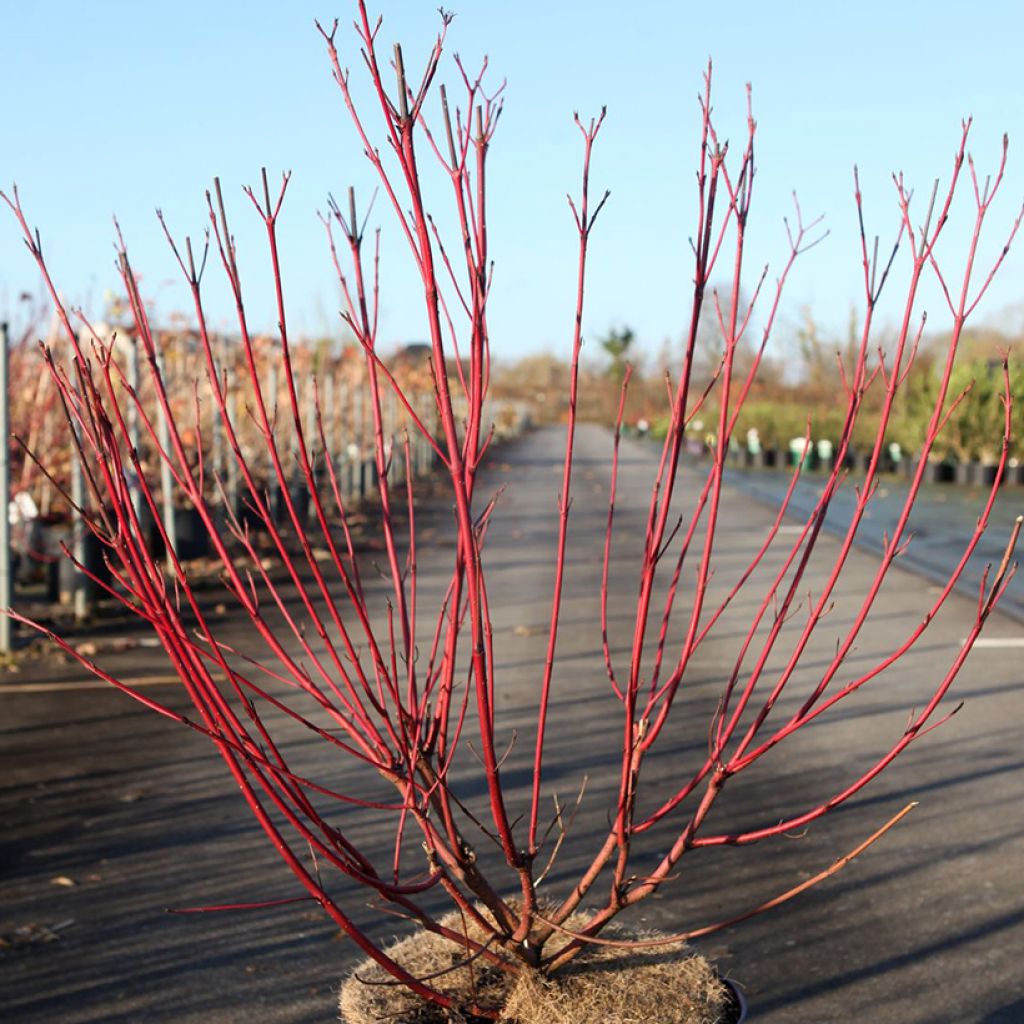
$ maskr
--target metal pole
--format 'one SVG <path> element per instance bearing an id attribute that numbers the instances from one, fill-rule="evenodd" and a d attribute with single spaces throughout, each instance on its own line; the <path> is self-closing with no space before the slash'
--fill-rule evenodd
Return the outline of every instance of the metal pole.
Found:
<path id="1" fill-rule="evenodd" d="M 384 414 L 385 430 L 385 443 L 388 447 L 390 463 L 389 481 L 396 487 L 405 482 L 405 457 L 403 441 L 400 435 L 397 399 L 393 390 L 389 389 L 386 393 Z"/>
<path id="2" fill-rule="evenodd" d="M 173 489 L 173 478 L 169 461 L 170 455 L 170 432 L 166 411 L 162 405 L 158 404 L 158 433 L 160 445 L 164 455 L 160 461 L 160 468 L 162 499 L 162 515 L 166 540 L 166 565 L 168 573 L 174 575 L 174 556 L 176 544 L 176 531 Z M 166 386 L 167 382 L 164 370 L 164 361 L 161 352 L 157 352 L 157 369 Z"/>
<path id="3" fill-rule="evenodd" d="M 219 409 L 214 406 L 211 424 L 212 442 L 212 458 L 215 481 L 218 485 L 223 486 L 225 473 L 225 463 L 224 450 L 225 446 L 223 421 Z M 219 367 L 216 372 L 221 373 Z"/>
<path id="4" fill-rule="evenodd" d="M 305 388 L 305 405 L 306 421 L 304 428 L 306 454 L 312 462 L 318 439 L 317 424 L 318 381 L 314 372 L 307 380 Z"/>
<path id="5" fill-rule="evenodd" d="M 337 420 L 334 449 L 336 453 L 336 464 L 339 477 L 339 489 L 347 508 L 352 502 L 356 488 L 356 473 L 354 451 L 354 430 L 350 423 L 352 415 L 350 391 L 349 386 L 344 377 L 339 377 L 337 386 L 339 391 Z"/>
<path id="6" fill-rule="evenodd" d="M 236 406 L 234 422 L 236 426 L 240 421 L 238 410 L 239 396 L 235 389 L 235 378 L 233 358 L 229 358 L 229 349 L 227 340 L 222 338 L 221 351 L 221 361 L 223 369 L 225 412 L 230 415 L 230 399 L 234 397 Z M 227 495 L 230 512 L 233 516 L 238 514 L 238 496 L 239 466 L 233 450 L 226 456 L 227 466 Z M 242 445 L 239 438 L 238 444 Z"/>
<path id="7" fill-rule="evenodd" d="M 9 398 L 8 325 L 5 321 L 0 326 L 0 386 L 2 393 L 0 400 L 0 498 L 3 502 L 0 511 L 0 609 L 9 609 L 12 603 L 11 554 L 10 548 L 9 487 Z M 11 619 L 0 611 L 0 653 L 9 653 L 11 649 Z"/>
<path id="8" fill-rule="evenodd" d="M 414 439 L 414 459 L 415 471 L 417 478 L 425 475 L 427 471 L 428 445 L 423 433 L 417 428 L 410 427 L 411 434 Z M 423 394 L 416 397 L 415 406 L 420 421 L 426 426 L 427 420 L 427 409 Z"/>
<path id="9" fill-rule="evenodd" d="M 307 504 L 304 513 L 307 520 L 312 520 L 315 514 L 314 491 L 318 491 L 320 474 L 316 454 L 318 437 L 317 432 L 317 405 L 319 400 L 317 379 L 314 371 L 309 378 L 305 390 L 306 399 L 305 454 L 311 465 L 312 473 L 312 478 L 309 482 L 310 492 L 307 498 Z M 299 473 L 299 463 L 296 459 L 296 472 Z"/>
<path id="10" fill-rule="evenodd" d="M 276 430 L 277 401 L 278 387 L 278 372 L 273 352 L 271 352 L 269 368 L 269 374 L 268 395 L 266 401 L 272 429 Z M 281 504 L 280 491 L 281 484 L 287 485 L 287 481 L 279 480 L 271 459 L 269 463 L 268 475 L 270 515 L 273 522 L 277 522 L 279 517 L 279 508 Z"/>
<path id="11" fill-rule="evenodd" d="M 135 400 L 129 403 L 127 411 L 127 422 L 130 446 L 139 458 L 140 472 L 141 468 L 139 424 L 139 416 L 137 404 L 140 388 L 140 379 L 138 355 L 138 339 L 134 336 L 127 338 L 128 370 L 129 384 L 135 396 Z M 143 512 L 140 480 L 135 476 L 129 483 L 129 494 L 135 513 L 141 524 Z"/>
<path id="12" fill-rule="evenodd" d="M 332 472 L 337 473 L 334 454 L 337 450 L 334 435 L 335 407 L 335 383 L 333 369 L 328 362 L 324 367 L 323 382 L 323 401 L 321 407 L 321 424 L 324 436 L 322 458 L 325 477 L 325 487 L 330 493 L 330 481 Z"/>
<path id="13" fill-rule="evenodd" d="M 330 373 L 331 388 L 331 425 L 328 437 L 331 451 L 337 456 L 336 461 L 341 458 L 342 451 L 344 444 L 344 417 L 346 405 L 346 395 L 345 384 L 334 368 Z"/>
<path id="14" fill-rule="evenodd" d="M 76 439 L 72 446 L 71 477 L 72 517 L 72 551 L 76 566 L 74 573 L 73 596 L 74 619 L 80 622 L 88 617 L 87 577 L 80 567 L 84 567 L 86 563 L 86 528 L 82 511 L 85 507 L 85 490 L 80 448 L 77 429 L 73 424 L 71 429 L 76 433 Z"/>
<path id="15" fill-rule="evenodd" d="M 365 501 L 370 492 L 370 485 L 373 473 L 371 460 L 367 460 L 367 403 L 362 382 L 358 381 L 355 385 L 355 457 L 358 461 L 358 478 L 356 485 L 359 501 Z"/>
<path id="16" fill-rule="evenodd" d="M 353 397 L 353 443 L 355 447 L 355 458 L 357 462 L 356 489 L 356 498 L 361 501 L 367 497 L 369 490 L 368 467 L 364 450 L 365 432 L 364 392 L 362 385 L 357 381 Z"/>

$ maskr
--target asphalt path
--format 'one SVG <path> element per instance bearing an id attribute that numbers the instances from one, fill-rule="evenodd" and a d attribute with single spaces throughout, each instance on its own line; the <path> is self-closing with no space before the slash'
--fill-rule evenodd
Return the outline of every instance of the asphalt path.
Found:
<path id="1" fill-rule="evenodd" d="M 74 666 L 40 659 L 3 678 L 0 710 L 0 1020 L 64 1024 L 322 1022 L 334 1019 L 334 992 L 356 952 L 321 915 L 303 904 L 233 914 L 169 915 L 164 909 L 291 896 L 295 888 L 204 740 L 85 680 Z M 1024 666 L 1014 647 L 975 650 L 949 698 L 965 707 L 854 800 L 802 833 L 752 847 L 721 848 L 684 857 L 676 880 L 634 915 L 642 924 L 677 931 L 735 915 L 823 870 L 911 800 L 920 804 L 905 821 L 853 864 L 785 907 L 709 937 L 698 946 L 746 990 L 758 1023 L 801 1024 L 861 1020 L 890 1024 L 1009 1024 L 1024 1021 Z M 566 588 L 543 790 L 571 802 L 585 774 L 589 779 L 579 814 L 548 883 L 552 896 L 564 891 L 606 832 L 622 719 L 601 660 L 598 610 L 610 443 L 607 432 L 587 426 L 580 431 Z M 530 787 L 533 709 L 544 660 L 553 561 L 562 431 L 536 431 L 496 450 L 481 482 L 481 495 L 504 485 L 485 553 L 494 625 L 500 744 L 514 743 L 502 773 L 515 807 Z M 866 687 L 828 722 L 804 731 L 726 789 L 711 826 L 723 829 L 771 824 L 840 790 L 895 740 L 955 657 L 976 612 L 975 598 L 956 594 L 907 659 Z M 642 776 L 652 801 L 706 749 L 707 720 L 759 595 L 757 575 L 710 635 L 688 676 L 672 727 Z M 623 456 L 610 598 L 612 661 L 622 658 L 635 607 L 635 563 L 656 455 L 652 446 L 626 441 Z M 903 640 L 935 597 L 934 581 L 894 569 L 852 656 L 850 671 L 866 669 Z M 774 517 L 769 493 L 756 500 L 734 480 L 725 491 L 710 602 L 760 545 Z M 785 711 L 814 680 L 875 571 L 877 554 L 856 550 L 818 645 L 809 650 Z M 445 544 L 448 510 L 440 500 L 424 510 L 420 565 L 424 608 L 440 592 L 452 550 Z M 184 710 L 185 703 L 157 651 L 104 651 L 101 660 L 126 677 L 144 677 L 156 697 Z M 344 790 L 352 771 L 306 738 L 284 737 L 305 771 L 319 770 Z M 353 896 L 352 914 L 381 937 L 399 933 L 403 924 L 367 909 Z M 653 830 L 636 852 L 638 871 L 664 849 L 672 829 Z M 813 594 L 838 544 L 826 534 L 806 580 Z M 456 779 L 467 800 L 481 802 L 480 772 L 469 757 Z M 996 613 L 987 634 L 1010 643 L 1022 636 L 1018 621 Z M 692 505 L 699 477 L 689 466 L 679 486 L 679 512 Z M 248 630 L 226 610 L 224 636 L 245 644 Z M 369 848 L 387 854 L 388 834 L 369 826 Z"/>
<path id="2" fill-rule="evenodd" d="M 911 541 L 900 558 L 901 564 L 936 582 L 946 582 L 961 558 L 967 538 L 972 534 L 989 496 L 989 489 L 948 484 L 925 484 L 918 492 L 905 535 Z M 961 591 L 977 594 L 987 566 L 999 566 L 1016 517 L 1024 513 L 1024 486 L 1006 486 L 999 491 L 989 519 L 989 525 L 967 563 L 960 586 Z M 901 476 L 883 476 L 867 507 L 858 536 L 859 546 L 880 553 L 886 536 L 891 536 L 903 511 L 909 483 Z M 736 489 L 776 509 L 782 503 L 791 481 L 791 472 L 729 469 L 725 477 Z M 824 489 L 824 473 L 803 473 L 795 488 L 788 508 L 790 524 L 811 515 Z M 838 536 L 846 531 L 858 500 L 856 475 L 844 483 L 831 504 L 825 528 Z M 1002 602 L 1002 611 L 1024 622 L 1024 577 L 1013 579 Z"/>

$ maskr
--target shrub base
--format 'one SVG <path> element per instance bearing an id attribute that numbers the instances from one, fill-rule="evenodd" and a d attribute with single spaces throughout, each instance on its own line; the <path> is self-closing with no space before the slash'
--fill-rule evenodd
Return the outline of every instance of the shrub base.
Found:
<path id="1" fill-rule="evenodd" d="M 733 994 L 705 959 L 680 942 L 641 950 L 593 945 L 554 976 L 527 970 L 512 975 L 479 958 L 466 965 L 466 952 L 438 935 L 423 931 L 393 944 L 386 952 L 409 972 L 453 999 L 455 1010 L 429 1004 L 400 985 L 372 960 L 361 963 L 344 982 L 340 996 L 341 1015 L 346 1024 L 376 1024 L 385 1020 L 393 1024 L 484 1024 L 488 1019 L 466 1013 L 458 1007 L 479 1006 L 494 1010 L 497 1020 L 510 1024 L 733 1024 L 739 1015 Z M 658 938 L 657 932 L 637 932 L 618 927 L 603 931 L 604 938 L 639 939 Z M 461 930 L 461 918 L 455 914 L 442 921 L 447 927 Z M 582 925 L 584 917 L 566 922 L 569 931 Z"/>

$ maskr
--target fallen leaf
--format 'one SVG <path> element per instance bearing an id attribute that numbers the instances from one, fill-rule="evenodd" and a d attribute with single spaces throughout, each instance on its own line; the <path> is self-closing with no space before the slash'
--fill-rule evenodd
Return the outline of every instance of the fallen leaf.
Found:
<path id="1" fill-rule="evenodd" d="M 53 942 L 60 939 L 59 932 L 70 927 L 75 923 L 74 919 L 69 918 L 49 926 L 34 922 L 17 927 L 13 932 L 0 934 L 0 950 L 10 950 L 30 945 Z"/>
<path id="2" fill-rule="evenodd" d="M 117 798 L 120 803 L 134 803 L 146 796 L 148 792 L 147 787 L 137 787 L 123 791 Z"/>

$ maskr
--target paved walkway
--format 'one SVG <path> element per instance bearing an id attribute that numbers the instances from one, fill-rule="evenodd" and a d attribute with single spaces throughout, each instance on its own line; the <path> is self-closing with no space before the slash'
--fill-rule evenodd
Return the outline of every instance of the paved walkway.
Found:
<path id="1" fill-rule="evenodd" d="M 354 954 L 329 923 L 300 905 L 231 915 L 171 916 L 163 908 L 292 895 L 291 878 L 262 839 L 207 743 L 105 689 L 44 689 L 45 684 L 82 682 L 74 667 L 40 660 L 3 680 L 21 691 L 0 693 L 0 932 L 10 948 L 0 950 L 0 1019 L 51 1024 L 218 1024 L 256 1020 L 269 1024 L 332 1021 L 334 989 Z M 1024 668 L 1018 653 L 992 648 L 975 652 L 954 691 L 966 708 L 853 803 L 801 836 L 685 858 L 677 883 L 640 910 L 644 924 L 668 928 L 691 927 L 738 912 L 826 867 L 911 799 L 922 804 L 898 829 L 842 873 L 780 911 L 710 937 L 701 947 L 747 989 L 757 1024 L 822 1024 L 860 1020 L 881 1024 L 1020 1024 L 1024 1013 Z M 571 800 L 584 772 L 591 777 L 571 846 L 549 881 L 557 893 L 605 830 L 619 724 L 600 656 L 597 609 L 609 437 L 594 427 L 580 434 L 569 572 L 545 785 Z M 548 614 L 561 434 L 545 429 L 497 450 L 484 483 L 509 484 L 488 539 L 502 740 L 522 731 L 503 774 L 515 801 L 529 783 L 530 712 L 540 675 Z M 922 641 L 918 656 L 866 689 L 827 727 L 808 731 L 723 798 L 721 825 L 768 823 L 840 787 L 892 741 L 956 653 L 974 612 L 974 601 L 957 596 Z M 680 702 L 680 725 L 646 775 L 651 786 L 671 780 L 706 744 L 706 720 L 751 601 L 742 599 L 709 642 Z M 621 656 L 637 588 L 631 572 L 655 451 L 626 441 L 612 589 L 613 655 Z M 855 668 L 894 645 L 920 617 L 931 584 L 899 571 L 881 594 L 878 617 L 855 651 Z M 719 586 L 761 540 L 773 516 L 769 506 L 728 491 L 714 585 Z M 856 552 L 821 651 L 810 654 L 809 671 L 824 657 L 876 563 L 870 552 Z M 184 706 L 153 651 L 138 649 L 103 656 L 127 675 L 147 675 L 162 700 Z M 450 548 L 420 552 L 425 592 L 439 582 Z M 308 741 L 301 754 L 345 783 L 344 769 Z M 1018 623 L 996 615 L 990 635 L 1017 637 Z M 469 799 L 480 793 L 471 761 L 461 776 Z M 692 499 L 695 480 L 686 476 L 679 509 Z M 664 848 L 664 833 L 650 836 L 649 858 Z M 246 634 L 228 615 L 224 626 L 237 640 Z M 401 922 L 384 919 L 380 934 L 397 933 Z M 835 552 L 834 540 L 826 536 L 821 555 Z"/>
<path id="2" fill-rule="evenodd" d="M 944 484 L 922 486 L 908 526 L 913 539 L 902 558 L 903 564 L 933 580 L 946 580 L 958 561 L 966 538 L 972 533 L 988 497 L 988 489 Z M 1024 487 L 1012 486 L 1001 488 L 990 518 L 990 526 L 974 551 L 965 573 L 962 590 L 976 593 L 986 565 L 999 565 L 1016 516 L 1024 514 Z M 903 477 L 883 477 L 866 514 L 858 542 L 869 550 L 880 551 L 885 533 L 891 534 L 902 511 L 908 487 Z M 786 471 L 732 470 L 726 476 L 735 488 L 775 508 L 783 501 L 791 478 Z M 825 485 L 823 474 L 806 473 L 798 483 L 789 507 L 794 518 L 811 514 Z M 827 528 L 835 534 L 846 529 L 855 505 L 854 478 L 840 491 L 831 505 Z M 1002 604 L 1003 612 L 1024 622 L 1024 575 L 1012 581 Z"/>

